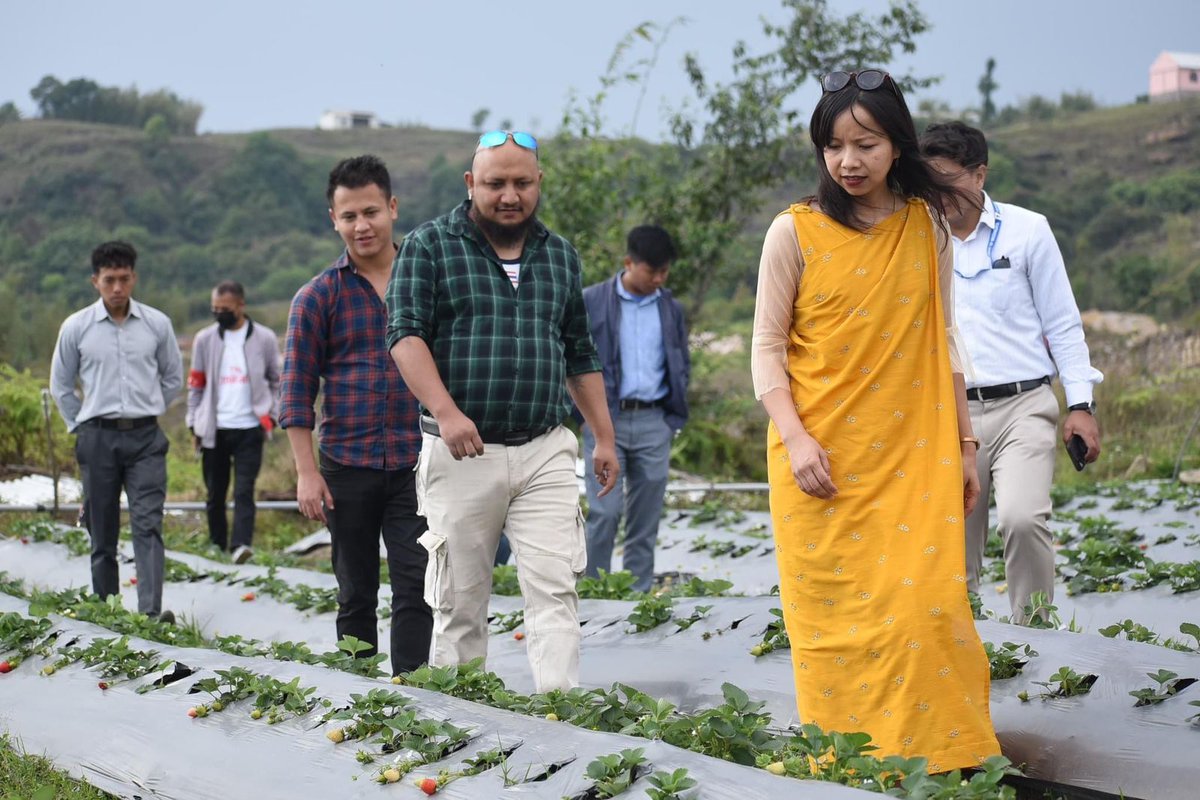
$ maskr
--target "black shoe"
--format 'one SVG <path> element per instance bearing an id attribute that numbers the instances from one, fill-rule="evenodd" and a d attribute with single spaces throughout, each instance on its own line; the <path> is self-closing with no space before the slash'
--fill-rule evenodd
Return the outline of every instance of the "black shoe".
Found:
<path id="1" fill-rule="evenodd" d="M 176 624 L 176 618 L 173 612 L 169 610 L 163 610 L 157 617 L 158 622 L 169 625 L 173 625 Z"/>

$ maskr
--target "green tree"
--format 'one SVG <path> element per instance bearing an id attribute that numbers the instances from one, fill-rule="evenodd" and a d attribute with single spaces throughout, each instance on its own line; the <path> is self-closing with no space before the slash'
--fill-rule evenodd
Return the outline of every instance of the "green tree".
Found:
<path id="1" fill-rule="evenodd" d="M 996 116 L 996 107 L 993 101 L 993 94 L 998 87 L 997 83 L 994 78 L 994 72 L 996 63 L 994 58 L 988 58 L 983 76 L 979 80 L 978 87 L 981 97 L 980 123 L 984 125 L 990 124 Z"/>
<path id="2" fill-rule="evenodd" d="M 485 107 L 481 107 L 472 114 L 470 122 L 472 130 L 478 131 L 482 130 L 490 113 L 490 109 Z"/>
<path id="3" fill-rule="evenodd" d="M 13 102 L 9 101 L 0 106 L 0 125 L 18 121 L 22 118 L 20 112 Z"/>
<path id="4" fill-rule="evenodd" d="M 811 164 L 810 148 L 801 141 L 797 95 L 810 102 L 811 91 L 799 92 L 811 78 L 835 68 L 888 65 L 896 52 L 913 52 L 914 38 L 929 26 L 914 2 L 900 2 L 875 19 L 858 12 L 842 18 L 831 12 L 825 0 L 783 0 L 787 18 L 781 23 L 763 21 L 770 49 L 753 55 L 742 41 L 732 51 L 733 78 L 727 83 L 710 83 L 697 55 L 688 55 L 684 67 L 692 89 L 692 101 L 668 116 L 670 142 L 656 147 L 631 140 L 632 128 L 613 139 L 600 135 L 609 127 L 603 106 L 610 90 L 620 85 L 644 86 L 655 65 L 660 44 L 678 20 L 664 27 L 646 22 L 619 41 L 597 94 L 585 102 L 571 102 L 551 159 L 547 157 L 547 218 L 579 248 L 591 281 L 617 264 L 624 230 L 643 221 L 661 224 L 674 234 L 680 251 L 671 285 L 687 299 L 693 314 L 700 309 L 711 288 L 744 271 L 745 265 L 732 258 L 749 219 L 758 212 L 771 189 Z M 897 74 L 897 82 L 909 89 L 931 85 L 932 79 Z M 629 63 L 636 46 L 649 43 L 651 53 Z"/>

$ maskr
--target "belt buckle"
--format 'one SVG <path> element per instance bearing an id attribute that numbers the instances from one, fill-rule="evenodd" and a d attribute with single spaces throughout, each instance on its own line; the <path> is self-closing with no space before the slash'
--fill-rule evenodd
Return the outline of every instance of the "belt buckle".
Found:
<path id="1" fill-rule="evenodd" d="M 128 418 L 118 418 L 116 421 L 116 428 L 120 431 L 128 431 L 134 428 L 133 420 Z"/>

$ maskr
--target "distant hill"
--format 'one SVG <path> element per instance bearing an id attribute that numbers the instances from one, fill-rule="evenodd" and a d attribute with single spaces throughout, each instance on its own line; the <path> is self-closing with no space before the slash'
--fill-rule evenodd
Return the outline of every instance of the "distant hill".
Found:
<path id="1" fill-rule="evenodd" d="M 103 238 L 128 238 L 141 251 L 139 296 L 165 309 L 183 329 L 206 317 L 210 287 L 225 276 L 245 282 L 252 300 L 278 317 L 296 288 L 335 257 L 341 248 L 325 212 L 324 185 L 329 168 L 341 157 L 373 151 L 388 163 L 399 200 L 402 232 L 448 208 L 463 197 L 461 175 L 468 162 L 475 134 L 413 127 L 342 131 L 296 130 L 160 138 L 132 128 L 37 120 L 0 124 L 0 306 L 11 312 L 0 316 L 0 361 L 44 366 L 64 314 L 92 299 L 88 253 Z M 1136 311 L 1197 324 L 1200 295 L 1200 100 L 1157 105 L 1138 105 L 1074 113 L 989 131 L 993 154 L 988 187 L 994 196 L 1045 212 L 1059 238 L 1081 306 Z M 744 284 L 753 285 L 757 241 L 773 213 L 812 190 L 808 166 L 798 169 L 798 182 L 780 188 L 747 223 Z M 547 199 L 571 188 L 550 185 Z"/>

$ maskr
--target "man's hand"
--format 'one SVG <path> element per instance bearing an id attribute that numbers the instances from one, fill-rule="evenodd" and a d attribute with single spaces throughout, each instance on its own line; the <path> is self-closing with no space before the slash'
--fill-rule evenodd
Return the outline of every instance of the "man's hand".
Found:
<path id="1" fill-rule="evenodd" d="M 334 501 L 326 483 L 319 471 L 315 471 L 300 474 L 298 478 L 297 491 L 297 499 L 300 512 L 307 518 L 327 523 L 325 508 L 334 509 Z"/>
<path id="2" fill-rule="evenodd" d="M 977 464 L 977 447 L 972 443 L 964 443 L 962 450 L 963 488 L 964 516 L 969 516 L 979 500 L 981 489 Z"/>
<path id="3" fill-rule="evenodd" d="M 608 494 L 616 485 L 620 471 L 620 467 L 614 443 L 602 443 L 597 440 L 593 453 L 593 467 L 595 479 L 601 487 L 596 497 L 602 497 Z"/>
<path id="4" fill-rule="evenodd" d="M 814 438 L 806 432 L 801 432 L 784 443 L 787 449 L 792 473 L 797 485 L 808 495 L 822 499 L 831 499 L 839 492 L 832 480 L 830 463 L 826 452 Z"/>
<path id="5" fill-rule="evenodd" d="M 473 458 L 484 453 L 484 444 L 473 421 L 460 411 L 456 409 L 441 415 L 437 420 L 440 436 L 446 444 L 455 460 L 461 460 L 465 457 Z"/>
<path id="6" fill-rule="evenodd" d="M 193 442 L 193 448 L 195 453 L 200 454 L 202 447 L 202 442 L 201 437 L 194 434 L 192 435 Z"/>
<path id="7" fill-rule="evenodd" d="M 1077 410 L 1069 413 L 1065 421 L 1063 429 L 1063 443 L 1069 442 L 1073 435 L 1077 434 L 1081 436 L 1087 446 L 1085 460 L 1088 464 L 1096 461 L 1101 452 L 1100 435 L 1097 419 L 1085 410 Z"/>

